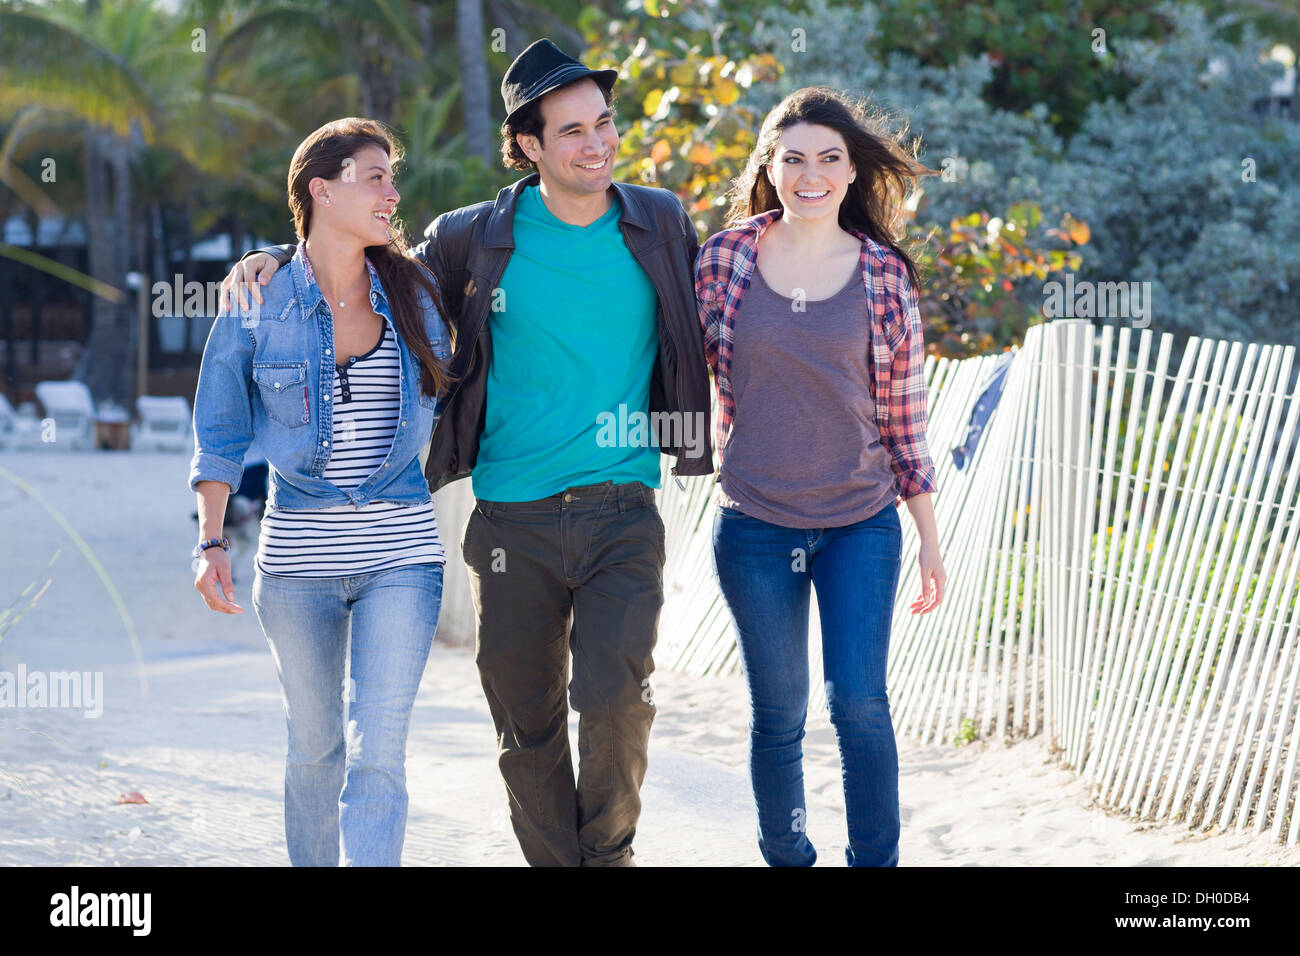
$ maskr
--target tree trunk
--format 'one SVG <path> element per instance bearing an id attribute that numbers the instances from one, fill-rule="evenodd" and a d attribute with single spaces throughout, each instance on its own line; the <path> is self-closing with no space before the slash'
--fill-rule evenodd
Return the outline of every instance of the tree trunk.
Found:
<path id="1" fill-rule="evenodd" d="M 124 288 L 131 242 L 128 143 L 107 130 L 90 126 L 86 138 L 86 214 L 89 272 L 92 277 L 119 290 Z M 88 386 L 97 405 L 107 399 L 125 408 L 131 405 L 133 357 L 132 312 L 123 294 L 117 303 L 97 294 L 93 297 L 91 334 L 74 375 Z"/>
<path id="2" fill-rule="evenodd" d="M 560 16 L 540 5 L 529 4 L 518 0 L 488 0 L 488 9 L 493 23 L 505 29 L 506 54 L 513 60 L 536 38 L 548 36 L 566 53 L 582 61 L 585 44 L 581 31 L 565 22 Z M 525 23 L 521 29 L 520 20 Z"/>
<path id="3" fill-rule="evenodd" d="M 437 53 L 436 35 L 434 17 L 434 11 L 431 5 L 418 4 L 411 7 L 411 14 L 416 21 L 420 39 L 420 47 L 426 63 L 434 63 Z"/>
<path id="4" fill-rule="evenodd" d="M 512 60 L 518 57 L 528 45 L 521 42 L 528 33 L 519 27 L 518 23 L 505 3 L 500 0 L 489 0 L 489 9 L 493 22 L 499 25 L 504 31 L 505 52 Z"/>
<path id="5" fill-rule="evenodd" d="M 457 0 L 457 43 L 461 81 L 461 95 L 465 133 L 466 150 L 468 154 L 480 156 L 488 167 L 492 166 L 494 155 L 486 57 L 487 51 L 484 30 L 482 0 Z"/>
<path id="6" fill-rule="evenodd" d="M 399 73 L 403 66 L 399 61 L 395 45 L 390 44 L 378 23 L 368 21 L 361 24 L 357 47 L 358 55 L 356 61 L 363 101 L 367 117 L 389 124 L 394 122 L 399 94 Z"/>

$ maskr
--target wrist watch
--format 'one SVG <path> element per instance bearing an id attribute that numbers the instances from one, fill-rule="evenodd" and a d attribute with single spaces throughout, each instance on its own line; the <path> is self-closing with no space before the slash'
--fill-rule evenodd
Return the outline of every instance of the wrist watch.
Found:
<path id="1" fill-rule="evenodd" d="M 228 537 L 223 537 L 219 538 L 215 538 L 200 542 L 192 551 L 192 557 L 198 558 L 208 549 L 214 547 L 219 547 L 225 551 L 229 551 L 230 545 L 230 541 Z"/>

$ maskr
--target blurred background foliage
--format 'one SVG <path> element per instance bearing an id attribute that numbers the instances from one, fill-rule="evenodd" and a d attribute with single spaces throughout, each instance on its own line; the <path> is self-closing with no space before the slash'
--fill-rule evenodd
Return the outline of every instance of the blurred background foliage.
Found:
<path id="1" fill-rule="evenodd" d="M 288 159 L 303 136 L 334 117 L 365 114 L 392 124 L 408 151 L 399 175 L 403 217 L 413 239 L 444 210 L 489 198 L 517 177 L 500 163 L 500 77 L 513 57 L 542 35 L 591 65 L 619 68 L 616 108 L 622 141 L 617 177 L 670 189 L 679 196 L 704 236 L 722 226 L 729 183 L 743 169 L 764 113 L 795 88 L 821 82 L 863 97 L 934 171 L 916 197 L 907 239 L 924 271 L 923 307 L 932 351 L 960 356 L 1007 348 L 1041 317 L 1042 283 L 1054 272 L 1072 269 L 1080 280 L 1152 282 L 1155 329 L 1300 344 L 1300 129 L 1295 102 L 1274 90 L 1300 43 L 1300 11 L 1273 0 L 1192 0 L 1153 7 L 1144 0 L 873 0 L 789 0 L 771 5 L 740 0 L 263 0 L 0 0 L 0 220 L 56 216 L 85 222 L 90 276 L 121 290 L 128 271 L 164 276 L 185 269 L 194 242 L 225 233 L 236 255 L 255 242 L 293 239 L 284 193 Z M 99 296 L 81 375 L 98 395 L 128 392 L 130 306 Z"/>

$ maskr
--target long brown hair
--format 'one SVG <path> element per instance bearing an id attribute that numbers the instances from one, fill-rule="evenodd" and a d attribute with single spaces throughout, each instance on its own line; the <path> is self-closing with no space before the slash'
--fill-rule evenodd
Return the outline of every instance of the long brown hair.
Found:
<path id="1" fill-rule="evenodd" d="M 435 356 L 424 329 L 419 308 L 417 287 L 422 288 L 430 295 L 450 336 L 454 338 L 454 331 L 449 325 L 435 281 L 423 264 L 409 255 L 409 246 L 400 222 L 394 219 L 389 228 L 389 242 L 384 246 L 366 246 L 365 254 L 375 267 L 386 294 L 397 330 L 422 366 L 421 385 L 426 395 L 436 395 L 452 381 L 445 364 Z M 291 161 L 288 174 L 288 204 L 294 218 L 295 229 L 300 242 L 306 240 L 310 232 L 313 202 L 307 186 L 314 177 L 334 179 L 342 172 L 346 161 L 362 149 L 372 145 L 384 150 L 394 167 L 400 162 L 404 152 L 387 127 L 377 121 L 365 118 L 349 117 L 330 122 L 316 130 L 299 144 Z"/>
<path id="2" fill-rule="evenodd" d="M 916 144 L 903 146 L 904 132 L 888 134 L 883 116 L 869 114 L 865 107 L 830 87 L 805 87 L 787 96 L 766 115 L 745 170 L 733 182 L 729 191 L 730 205 L 727 221 L 731 225 L 756 215 L 783 208 L 776 191 L 765 172 L 775 156 L 782 131 L 801 122 L 831 128 L 841 135 L 857 174 L 838 210 L 840 228 L 860 232 L 897 253 L 905 264 L 914 288 L 920 288 L 914 259 L 901 245 L 905 224 L 904 201 L 924 176 L 938 174 L 916 160 Z"/>

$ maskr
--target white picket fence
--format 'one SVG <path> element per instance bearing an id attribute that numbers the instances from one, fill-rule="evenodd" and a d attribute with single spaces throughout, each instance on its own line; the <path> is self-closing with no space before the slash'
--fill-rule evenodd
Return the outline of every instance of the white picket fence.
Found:
<path id="1" fill-rule="evenodd" d="M 1292 467 L 1300 400 L 1288 390 L 1295 349 L 1193 339 L 1171 374 L 1171 337 L 1068 320 L 1032 328 L 1011 363 L 1000 402 L 968 464 L 958 471 L 948 450 L 964 442 L 968 418 L 998 358 L 927 361 L 931 448 L 937 470 L 936 511 L 949 586 L 944 604 L 931 615 L 913 616 L 907 607 L 919 591 L 914 527 L 904 514 L 904 565 L 895 606 L 888 683 L 896 732 L 931 744 L 959 734 L 1015 738 L 1045 733 L 1060 761 L 1088 779 L 1098 803 L 1146 819 L 1268 833 L 1271 840 L 1298 843 L 1296 716 L 1300 705 L 1298 468 Z M 699 674 L 735 672 L 740 666 L 731 624 L 715 583 L 711 554 L 713 476 L 688 479 L 680 490 L 665 471 L 659 505 L 669 532 L 665 603 L 656 658 L 659 665 Z M 441 492 L 439 515 L 452 553 L 472 501 L 467 481 Z M 443 615 L 473 624 L 467 591 L 450 566 Z M 816 600 L 810 618 L 812 674 L 821 672 Z M 821 680 L 814 679 L 814 702 L 822 706 Z"/>

